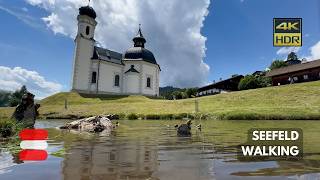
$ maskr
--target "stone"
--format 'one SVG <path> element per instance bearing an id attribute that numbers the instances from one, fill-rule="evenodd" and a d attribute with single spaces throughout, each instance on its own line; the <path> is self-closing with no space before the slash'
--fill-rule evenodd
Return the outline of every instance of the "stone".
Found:
<path id="1" fill-rule="evenodd" d="M 182 125 L 178 126 L 177 131 L 177 135 L 180 136 L 191 136 L 191 120 L 188 120 L 186 124 L 180 124 Z"/>
<path id="2" fill-rule="evenodd" d="M 19 123 L 23 123 L 25 127 L 33 127 L 36 119 L 39 114 L 38 110 L 40 106 L 40 104 L 35 104 L 34 101 L 34 96 L 32 93 L 28 92 L 27 93 L 23 95 L 20 103 L 16 108 L 11 118 L 16 120 L 18 124 Z"/>
<path id="3" fill-rule="evenodd" d="M 101 132 L 105 130 L 113 130 L 116 126 L 112 124 L 111 120 L 107 117 L 113 117 L 109 115 L 105 116 L 94 116 L 78 120 L 68 123 L 63 126 L 60 127 L 60 129 L 74 129 L 82 131 L 95 132 Z"/>

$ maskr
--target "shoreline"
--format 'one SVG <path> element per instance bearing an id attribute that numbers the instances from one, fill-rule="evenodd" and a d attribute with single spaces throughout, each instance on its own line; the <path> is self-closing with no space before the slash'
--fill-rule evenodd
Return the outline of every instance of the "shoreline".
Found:
<path id="1" fill-rule="evenodd" d="M 189 113 L 173 114 L 136 114 L 132 113 L 127 115 L 123 114 L 113 114 L 119 117 L 119 120 L 179 120 L 183 119 L 200 120 L 320 120 L 320 114 L 306 115 L 289 115 L 257 114 L 223 114 L 217 115 L 211 114 L 193 113 L 187 114 Z M 69 114 L 67 115 L 39 116 L 38 120 L 39 119 L 68 119 L 73 120 L 85 118 L 93 116 L 98 116 L 96 115 L 79 115 Z"/>

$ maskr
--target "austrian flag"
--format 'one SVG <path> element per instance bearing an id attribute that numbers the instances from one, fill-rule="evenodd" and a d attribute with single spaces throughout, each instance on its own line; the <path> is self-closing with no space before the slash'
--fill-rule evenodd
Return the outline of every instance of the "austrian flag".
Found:
<path id="1" fill-rule="evenodd" d="M 46 150 L 48 146 L 47 141 L 48 137 L 48 133 L 46 130 L 42 129 L 23 129 L 19 134 L 20 139 L 22 140 L 20 144 L 21 149 L 23 149 L 19 154 L 19 159 L 23 161 L 39 161 L 46 160 L 48 155 Z"/>

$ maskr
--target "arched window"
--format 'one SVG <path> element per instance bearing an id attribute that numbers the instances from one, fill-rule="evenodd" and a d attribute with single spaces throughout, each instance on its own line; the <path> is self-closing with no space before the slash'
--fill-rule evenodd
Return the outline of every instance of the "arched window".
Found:
<path id="1" fill-rule="evenodd" d="M 89 35 L 90 31 L 90 27 L 88 26 L 86 26 L 86 35 Z"/>
<path id="2" fill-rule="evenodd" d="M 147 87 L 150 88 L 151 88 L 151 78 L 149 76 L 147 79 Z"/>
<path id="3" fill-rule="evenodd" d="M 96 83 L 96 79 L 97 73 L 96 72 L 92 72 L 92 83 Z"/>
<path id="4" fill-rule="evenodd" d="M 120 76 L 119 75 L 115 75 L 114 82 L 114 86 L 120 87 L 118 86 L 120 86 Z"/>

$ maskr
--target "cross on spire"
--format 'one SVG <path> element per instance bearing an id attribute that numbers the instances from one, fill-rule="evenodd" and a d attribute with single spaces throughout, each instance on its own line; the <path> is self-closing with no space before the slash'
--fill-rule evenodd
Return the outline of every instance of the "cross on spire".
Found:
<path id="1" fill-rule="evenodd" d="M 141 24 L 139 24 L 139 27 L 137 35 L 141 37 L 143 37 L 143 35 L 141 29 Z"/>
<path id="2" fill-rule="evenodd" d="M 145 37 L 144 39 L 141 29 L 141 24 L 139 24 L 139 27 L 138 32 L 136 36 L 136 37 L 133 38 L 134 43 L 134 47 L 140 47 L 144 48 L 144 44 L 146 43 Z"/>

